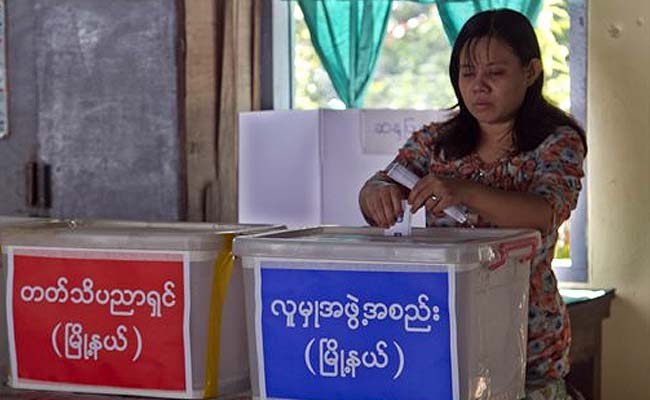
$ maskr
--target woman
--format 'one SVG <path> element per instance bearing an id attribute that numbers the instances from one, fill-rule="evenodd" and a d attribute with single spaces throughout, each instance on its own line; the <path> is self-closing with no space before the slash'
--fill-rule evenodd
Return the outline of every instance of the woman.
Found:
<path id="1" fill-rule="evenodd" d="M 569 399 L 563 379 L 569 371 L 570 326 L 566 308 L 559 293 L 551 265 L 558 228 L 569 216 L 577 201 L 583 175 L 582 163 L 586 152 L 585 133 L 572 118 L 546 101 L 542 95 L 543 78 L 540 48 L 532 26 L 524 16 L 514 11 L 504 9 L 479 13 L 464 25 L 454 45 L 450 62 L 450 76 L 458 101 L 458 109 L 448 121 L 440 124 L 431 124 L 414 133 L 400 150 L 394 162 L 402 164 L 422 178 L 410 193 L 389 179 L 384 170 L 368 180 L 360 192 L 359 201 L 362 212 L 370 224 L 386 228 L 392 225 L 402 213 L 401 200 L 407 197 L 411 213 L 424 206 L 427 211 L 427 226 L 456 226 L 442 211 L 449 206 L 460 206 L 467 211 L 472 222 L 476 227 L 533 228 L 542 232 L 542 244 L 531 266 L 526 385 L 527 399 Z"/>

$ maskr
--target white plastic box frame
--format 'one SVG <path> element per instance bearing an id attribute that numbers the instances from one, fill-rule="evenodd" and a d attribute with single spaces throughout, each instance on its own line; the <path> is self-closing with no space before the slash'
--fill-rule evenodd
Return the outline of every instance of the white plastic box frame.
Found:
<path id="1" fill-rule="evenodd" d="M 280 225 L 275 225 L 157 222 L 119 221 L 71 221 L 55 223 L 11 226 L 0 231 L 3 265 L 7 264 L 8 250 L 24 247 L 48 250 L 73 250 L 135 252 L 171 252 L 184 253 L 186 299 L 190 305 L 189 313 L 189 327 L 185 341 L 190 354 L 186 363 L 191 371 L 191 376 L 186 376 L 186 391 L 172 392 L 151 389 L 138 389 L 85 385 L 15 379 L 15 371 L 9 371 L 9 386 L 24 389 L 51 390 L 181 398 L 203 398 L 206 367 L 206 348 L 211 292 L 217 255 L 224 249 L 226 234 L 239 235 L 251 234 L 285 228 Z M 219 395 L 238 393 L 250 390 L 241 263 L 236 259 L 222 310 L 219 350 L 219 375 L 217 386 Z M 3 268 L 0 278 L 4 292 L 7 285 L 7 268 Z M 2 320 L 6 321 L 5 299 L 3 294 Z"/>
<path id="2" fill-rule="evenodd" d="M 1 317 L 0 318 L 0 386 L 5 383 L 8 371 L 8 361 L 7 338 L 6 319 Z M 0 216 L 0 229 L 16 226 L 23 226 L 32 224 L 43 223 L 47 221 L 47 219 L 43 218 L 21 217 L 17 216 Z M 0 316 L 4 315 L 5 305 L 5 296 L 0 294 Z M 0 273 L 2 270 L 2 264 L 0 261 Z M 4 294 L 4 290 L 0 292 L 0 293 Z"/>
<path id="3" fill-rule="evenodd" d="M 264 385 L 266 370 L 275 366 L 263 364 L 266 343 L 261 339 L 260 281 L 260 265 L 264 263 L 287 264 L 290 270 L 293 261 L 298 261 L 308 269 L 318 269 L 320 265 L 328 265 L 327 269 L 337 269 L 336 265 L 360 264 L 367 271 L 398 271 L 406 265 L 426 266 L 439 265 L 445 266 L 455 278 L 456 359 L 458 383 L 454 399 L 494 398 L 504 400 L 516 400 L 524 397 L 529 279 L 531 259 L 539 243 L 539 233 L 531 230 L 416 228 L 410 237 L 387 237 L 378 228 L 318 227 L 314 228 L 248 236 L 235 239 L 234 253 L 243 259 L 249 339 L 252 390 L 255 399 L 268 399 Z"/>

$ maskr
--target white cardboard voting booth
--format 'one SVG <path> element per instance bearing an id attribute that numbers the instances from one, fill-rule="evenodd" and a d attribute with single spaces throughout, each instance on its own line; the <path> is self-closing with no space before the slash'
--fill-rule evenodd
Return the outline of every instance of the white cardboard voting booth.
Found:
<path id="1" fill-rule="evenodd" d="M 362 185 L 372 174 L 386 167 L 412 132 L 431 122 L 444 120 L 447 111 L 421 110 L 378 110 L 312 110 L 268 111 L 240 113 L 239 125 L 239 222 L 244 223 L 281 223 L 291 227 L 331 224 L 354 226 L 367 225 L 359 210 L 357 196 Z M 424 213 L 419 212 L 416 216 L 414 225 L 424 226 Z"/>

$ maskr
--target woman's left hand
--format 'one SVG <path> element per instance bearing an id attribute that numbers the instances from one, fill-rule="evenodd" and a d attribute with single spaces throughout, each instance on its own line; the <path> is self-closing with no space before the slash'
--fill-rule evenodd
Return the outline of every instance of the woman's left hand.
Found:
<path id="1" fill-rule="evenodd" d="M 411 191 L 408 198 L 408 202 L 411 206 L 411 212 L 415 212 L 424 205 L 426 209 L 432 212 L 437 216 L 442 216 L 444 208 L 457 205 L 464 202 L 464 197 L 468 187 L 468 182 L 463 180 L 450 178 L 442 178 L 429 174 L 420 180 Z"/>

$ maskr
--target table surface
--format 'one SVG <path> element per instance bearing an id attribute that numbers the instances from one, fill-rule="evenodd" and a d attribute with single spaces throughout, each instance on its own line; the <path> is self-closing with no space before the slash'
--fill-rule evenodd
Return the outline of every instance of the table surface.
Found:
<path id="1" fill-rule="evenodd" d="M 560 293 L 563 299 L 568 306 L 575 304 L 583 303 L 592 300 L 605 297 L 615 292 L 615 290 L 611 288 L 607 289 L 581 289 L 565 288 L 561 288 Z"/>

